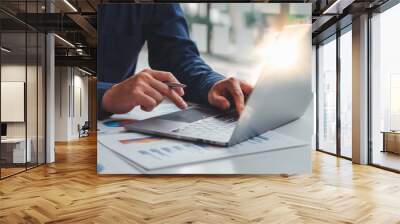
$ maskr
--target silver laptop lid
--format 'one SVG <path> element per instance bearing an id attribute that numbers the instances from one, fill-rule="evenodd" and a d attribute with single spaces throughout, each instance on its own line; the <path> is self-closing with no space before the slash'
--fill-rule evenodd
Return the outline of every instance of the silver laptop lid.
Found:
<path id="1" fill-rule="evenodd" d="M 302 24 L 283 26 L 282 30 L 270 44 L 265 49 L 267 56 L 261 72 L 255 87 L 251 95 L 247 101 L 246 106 L 231 137 L 229 144 L 232 145 L 240 142 L 280 126 L 301 117 L 310 103 L 312 98 L 311 67 L 312 44 L 311 43 L 311 22 Z"/>

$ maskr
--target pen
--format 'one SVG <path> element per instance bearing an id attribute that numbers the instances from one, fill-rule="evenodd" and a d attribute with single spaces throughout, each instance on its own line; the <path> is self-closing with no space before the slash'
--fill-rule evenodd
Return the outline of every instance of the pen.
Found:
<path id="1" fill-rule="evenodd" d="M 173 88 L 180 88 L 178 87 L 182 88 L 184 88 L 187 86 L 184 84 L 173 82 L 164 82 L 164 85 L 165 83 L 168 87 Z"/>

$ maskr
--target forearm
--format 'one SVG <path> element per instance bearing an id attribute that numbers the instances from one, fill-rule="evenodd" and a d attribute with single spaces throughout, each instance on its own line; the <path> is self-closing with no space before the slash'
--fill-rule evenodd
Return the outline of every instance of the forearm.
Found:
<path id="1" fill-rule="evenodd" d="M 214 84 L 219 81 L 225 78 L 221 75 L 215 72 L 211 69 L 201 69 L 201 67 L 205 65 L 199 64 L 193 64 L 193 69 L 189 69 L 190 76 L 186 75 L 186 80 L 182 81 L 189 86 L 190 92 L 188 89 L 186 96 L 187 100 L 205 104 L 208 103 L 207 96 L 209 91 Z"/>
<path id="2" fill-rule="evenodd" d="M 152 63 L 152 68 L 157 69 L 169 71 L 175 75 L 181 83 L 183 83 L 188 86 L 185 90 L 185 94 L 184 98 L 187 100 L 203 104 L 208 103 L 207 99 L 207 95 L 210 89 L 214 84 L 216 82 L 224 79 L 224 77 L 211 69 L 200 57 L 195 51 L 185 52 L 177 53 L 176 51 L 174 55 L 168 56 L 172 59 L 169 60 L 168 66 L 163 67 L 161 63 Z"/>
<path id="3" fill-rule="evenodd" d="M 155 18 L 152 27 L 146 26 L 147 35 L 149 54 L 149 63 L 151 68 L 171 72 L 177 77 L 179 81 L 187 85 L 185 98 L 192 101 L 203 103 L 207 103 L 207 94 L 213 84 L 218 81 L 225 78 L 211 69 L 201 58 L 195 43 L 190 38 L 187 25 L 182 11 L 178 5 L 174 4 L 172 5 L 161 5 L 156 7 Z"/>

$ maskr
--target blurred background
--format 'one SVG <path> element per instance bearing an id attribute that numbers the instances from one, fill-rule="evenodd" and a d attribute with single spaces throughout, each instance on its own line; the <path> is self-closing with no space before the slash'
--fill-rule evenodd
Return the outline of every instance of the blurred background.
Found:
<path id="1" fill-rule="evenodd" d="M 283 23 L 292 25 L 301 24 L 311 24 L 310 5 L 305 4 L 255 3 L 251 4 L 213 3 L 208 4 L 200 3 L 181 3 L 189 28 L 190 36 L 197 46 L 203 59 L 215 70 L 221 74 L 227 76 L 232 76 L 240 78 L 254 84 L 260 72 L 260 68 L 268 51 L 265 48 L 265 44 L 268 43 L 281 32 Z M 140 54 L 137 70 L 148 67 L 147 58 L 147 49 L 145 45 Z"/>

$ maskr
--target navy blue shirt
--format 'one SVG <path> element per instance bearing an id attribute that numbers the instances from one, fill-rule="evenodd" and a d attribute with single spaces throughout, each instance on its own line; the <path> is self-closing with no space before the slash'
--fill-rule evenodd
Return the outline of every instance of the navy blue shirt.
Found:
<path id="1" fill-rule="evenodd" d="M 136 65 L 139 52 L 147 40 L 149 64 L 152 69 L 171 72 L 181 82 L 188 86 L 185 90 L 185 99 L 191 101 L 199 103 L 208 103 L 207 95 L 209 90 L 215 82 L 225 78 L 211 69 L 201 58 L 194 42 L 189 38 L 188 27 L 179 4 L 108 4 L 98 6 L 98 60 L 97 64 L 98 76 L 98 115 L 99 119 L 103 119 L 111 114 L 106 112 L 102 108 L 101 100 L 106 90 L 113 85 L 122 81 L 135 74 Z"/>

